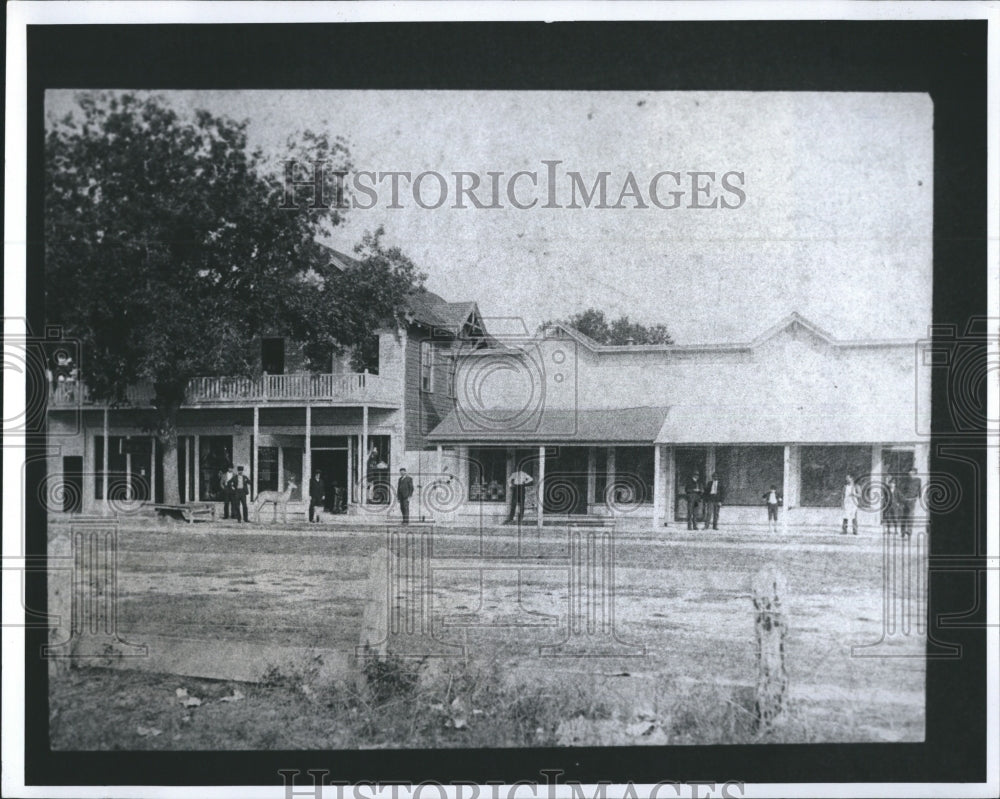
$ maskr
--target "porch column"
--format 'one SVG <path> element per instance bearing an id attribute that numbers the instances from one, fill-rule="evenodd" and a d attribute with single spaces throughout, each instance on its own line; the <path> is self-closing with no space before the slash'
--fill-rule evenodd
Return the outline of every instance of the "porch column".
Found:
<path id="1" fill-rule="evenodd" d="M 149 497 L 150 502 L 157 503 L 156 494 L 157 468 L 157 453 L 158 439 L 154 434 L 151 438 L 151 463 L 150 474 Z"/>
<path id="2" fill-rule="evenodd" d="M 873 489 L 873 494 L 871 498 L 881 500 L 883 492 L 884 477 L 882 459 L 882 443 L 876 443 L 872 445 L 872 463 L 870 476 Z M 881 520 L 881 515 L 879 507 L 869 508 L 869 512 L 873 512 L 876 515 L 872 521 L 875 524 L 879 524 Z"/>
<path id="3" fill-rule="evenodd" d="M 784 506 L 779 510 L 780 526 L 783 533 L 787 532 L 789 510 L 792 504 L 791 487 L 791 446 L 785 445 L 783 451 L 783 492 Z"/>
<path id="4" fill-rule="evenodd" d="M 103 478 L 102 482 L 103 490 L 103 508 L 102 512 L 106 515 L 109 511 L 109 451 L 110 447 L 109 428 L 109 411 L 106 405 L 103 411 L 103 431 L 104 443 L 102 457 L 103 462 L 102 467 Z"/>
<path id="5" fill-rule="evenodd" d="M 252 468 L 252 499 L 256 499 L 258 495 L 259 449 L 259 406 L 255 405 L 253 409 L 253 445 L 251 454 Z"/>
<path id="6" fill-rule="evenodd" d="M 611 487 L 614 483 L 616 479 L 616 447 L 609 447 L 607 451 L 607 460 L 606 464 L 607 474 L 606 483 L 607 487 Z"/>
<path id="7" fill-rule="evenodd" d="M 359 501 L 362 506 L 367 505 L 367 495 L 368 487 L 367 482 L 368 476 L 367 469 L 368 447 L 368 427 L 369 419 L 368 406 L 363 404 L 362 411 L 362 425 L 361 452 L 359 458 L 359 469 L 361 472 L 361 489 Z"/>
<path id="8" fill-rule="evenodd" d="M 537 518 L 536 522 L 539 529 L 541 529 L 543 524 L 543 503 L 544 489 L 545 467 L 545 445 L 540 445 L 539 450 L 538 475 L 536 494 Z"/>
<path id="9" fill-rule="evenodd" d="M 438 444 L 436 448 L 436 470 L 438 474 L 443 474 L 443 445 Z"/>
<path id="10" fill-rule="evenodd" d="M 783 475 L 784 485 L 784 511 L 799 507 L 800 503 L 801 445 L 791 444 L 786 446 L 785 453 L 785 467 Z"/>
<path id="11" fill-rule="evenodd" d="M 282 493 L 285 489 L 285 474 L 283 464 L 283 447 L 279 445 L 277 448 L 277 453 L 278 457 L 277 461 L 278 475 L 277 490 Z"/>
<path id="12" fill-rule="evenodd" d="M 354 436 L 350 434 L 347 438 L 347 494 L 345 501 L 348 505 L 355 502 L 356 490 L 356 480 L 354 460 Z"/>
<path id="13" fill-rule="evenodd" d="M 302 477 L 303 489 L 302 496 L 306 499 L 306 491 L 312 478 L 311 447 L 311 405 L 305 405 L 305 444 L 303 460 L 303 473 Z"/>
<path id="14" fill-rule="evenodd" d="M 917 502 L 914 510 L 913 529 L 917 531 L 918 535 L 928 530 L 929 516 L 925 506 L 925 497 L 931 477 L 929 460 L 930 452 L 930 446 L 928 442 L 916 443 L 914 450 L 914 465 L 917 470 L 917 476 L 921 481 L 924 494 Z"/>
<path id="15" fill-rule="evenodd" d="M 671 445 L 665 445 L 665 515 L 665 519 L 668 524 L 674 520 L 674 510 L 676 503 L 675 448 Z"/>
<path id="16" fill-rule="evenodd" d="M 133 497 L 131 480 L 132 472 L 132 458 L 130 437 L 126 437 L 125 445 L 126 455 L 125 482 L 125 499 L 131 501 Z"/>
<path id="17" fill-rule="evenodd" d="M 587 514 L 593 514 L 596 502 L 596 447 L 588 447 L 588 454 L 587 479 Z"/>
<path id="18" fill-rule="evenodd" d="M 663 510 L 663 485 L 662 454 L 660 445 L 654 443 L 654 474 L 653 497 L 653 527 L 657 530 L 662 526 Z"/>
<path id="19" fill-rule="evenodd" d="M 712 478 L 711 477 L 712 473 L 716 471 L 716 446 L 708 446 L 706 450 L 706 458 L 705 467 L 706 473 L 704 476 L 706 481 Z"/>
<path id="20" fill-rule="evenodd" d="M 191 476 L 191 497 L 189 501 L 198 501 L 200 481 L 200 438 L 197 434 L 192 436 L 194 444 L 192 450 L 192 460 L 190 472 Z"/>

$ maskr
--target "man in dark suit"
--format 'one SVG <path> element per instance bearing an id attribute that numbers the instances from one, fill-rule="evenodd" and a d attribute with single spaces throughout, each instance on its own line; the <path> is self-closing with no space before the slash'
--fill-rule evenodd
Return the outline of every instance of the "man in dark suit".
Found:
<path id="1" fill-rule="evenodd" d="M 402 525 L 408 525 L 409 519 L 409 503 L 414 491 L 412 479 L 407 473 L 405 468 L 400 468 L 400 476 L 397 485 L 397 496 L 402 516 Z"/>
<path id="2" fill-rule="evenodd" d="M 687 529 L 692 530 L 697 530 L 697 514 L 703 492 L 703 485 L 699 474 L 696 470 L 686 483 L 687 513 Z"/>
<path id="3" fill-rule="evenodd" d="M 309 521 L 313 523 L 316 507 L 322 508 L 325 501 L 325 484 L 322 479 L 321 472 L 317 471 L 314 476 L 309 485 Z"/>
<path id="4" fill-rule="evenodd" d="M 897 485 L 899 500 L 899 518 L 901 537 L 906 538 L 911 537 L 915 507 L 922 492 L 922 483 L 915 467 L 910 469 L 908 474 L 900 479 Z"/>
<path id="5" fill-rule="evenodd" d="M 711 479 L 705 484 L 703 498 L 705 510 L 704 529 L 709 529 L 710 521 L 713 530 L 718 530 L 718 522 L 720 509 L 724 498 L 724 492 L 723 485 L 719 479 L 717 473 L 713 472 Z"/>
<path id="6" fill-rule="evenodd" d="M 248 512 L 247 497 L 250 492 L 250 481 L 248 476 L 244 472 L 244 466 L 238 466 L 236 474 L 230 482 L 232 500 L 231 501 L 232 515 L 235 520 L 239 522 L 248 522 Z"/>

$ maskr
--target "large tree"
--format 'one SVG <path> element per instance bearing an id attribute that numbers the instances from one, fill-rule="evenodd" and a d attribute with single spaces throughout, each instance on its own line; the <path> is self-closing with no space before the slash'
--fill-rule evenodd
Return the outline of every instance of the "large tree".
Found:
<path id="1" fill-rule="evenodd" d="M 326 175 L 349 168 L 349 153 L 342 138 L 307 132 L 291 138 L 285 152 L 267 155 L 247 144 L 247 124 L 201 111 L 185 116 L 160 97 L 124 93 L 79 94 L 77 112 L 50 122 L 46 137 L 45 234 L 47 319 L 81 344 L 81 375 L 94 399 L 124 404 L 127 387 L 143 380 L 152 383 L 154 413 L 148 424 L 161 442 L 165 475 L 177 473 L 177 417 L 190 378 L 203 375 L 254 375 L 260 367 L 254 337 L 274 331 L 287 331 L 303 342 L 319 367 L 322 355 L 360 345 L 371 338 L 378 321 L 395 315 L 420 277 L 410 263 L 387 258 L 374 236 L 375 254 L 343 274 L 331 267 L 329 253 L 316 239 L 341 222 L 344 210 L 331 206 L 332 190 L 318 203 L 310 186 L 297 183 L 291 203 L 286 195 L 285 164 L 292 160 L 304 165 L 296 178 L 308 177 L 312 164 L 323 162 Z M 178 502 L 177 480 L 164 480 L 164 501 Z"/>
<path id="2" fill-rule="evenodd" d="M 664 324 L 645 325 L 632 321 L 625 315 L 609 323 L 603 311 L 596 308 L 589 308 L 562 321 L 561 323 L 577 329 L 600 344 L 611 345 L 640 344 L 670 344 L 675 343 Z"/>

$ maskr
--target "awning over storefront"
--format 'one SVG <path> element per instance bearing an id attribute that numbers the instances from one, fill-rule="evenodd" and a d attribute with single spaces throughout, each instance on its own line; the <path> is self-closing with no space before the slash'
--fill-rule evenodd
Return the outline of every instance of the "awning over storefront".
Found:
<path id="1" fill-rule="evenodd" d="M 431 443 L 446 444 L 454 443 L 499 444 L 570 442 L 590 443 L 653 444 L 667 417 L 667 407 L 637 407 L 617 409 L 582 409 L 576 410 L 558 409 L 493 409 L 475 412 L 462 408 L 453 409 L 427 437 Z"/>
<path id="2" fill-rule="evenodd" d="M 658 444 L 761 444 L 807 443 L 826 444 L 869 442 L 876 443 L 910 443 L 919 438 L 913 418 L 900 412 L 898 407 L 878 407 L 873 403 L 814 403 L 807 406 L 754 404 L 672 405 L 655 439 Z"/>

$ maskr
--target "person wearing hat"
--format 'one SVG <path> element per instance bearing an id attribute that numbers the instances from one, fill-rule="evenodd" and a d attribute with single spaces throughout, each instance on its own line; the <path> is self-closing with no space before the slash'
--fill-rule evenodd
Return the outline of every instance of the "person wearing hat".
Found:
<path id="1" fill-rule="evenodd" d="M 401 468 L 397 486 L 397 496 L 402 517 L 402 525 L 408 525 L 409 521 L 409 507 L 410 499 L 414 492 L 414 488 L 412 479 L 407 473 L 406 468 Z"/>
<path id="2" fill-rule="evenodd" d="M 248 522 L 248 512 L 247 497 L 250 492 L 250 481 L 248 476 L 244 472 L 244 466 L 238 466 L 236 475 L 231 479 L 230 484 L 232 503 L 232 517 L 239 522 Z"/>
<path id="3" fill-rule="evenodd" d="M 703 487 L 699 473 L 696 469 L 686 483 L 687 513 L 687 529 L 692 530 L 697 530 L 697 513 L 703 492 Z"/>

